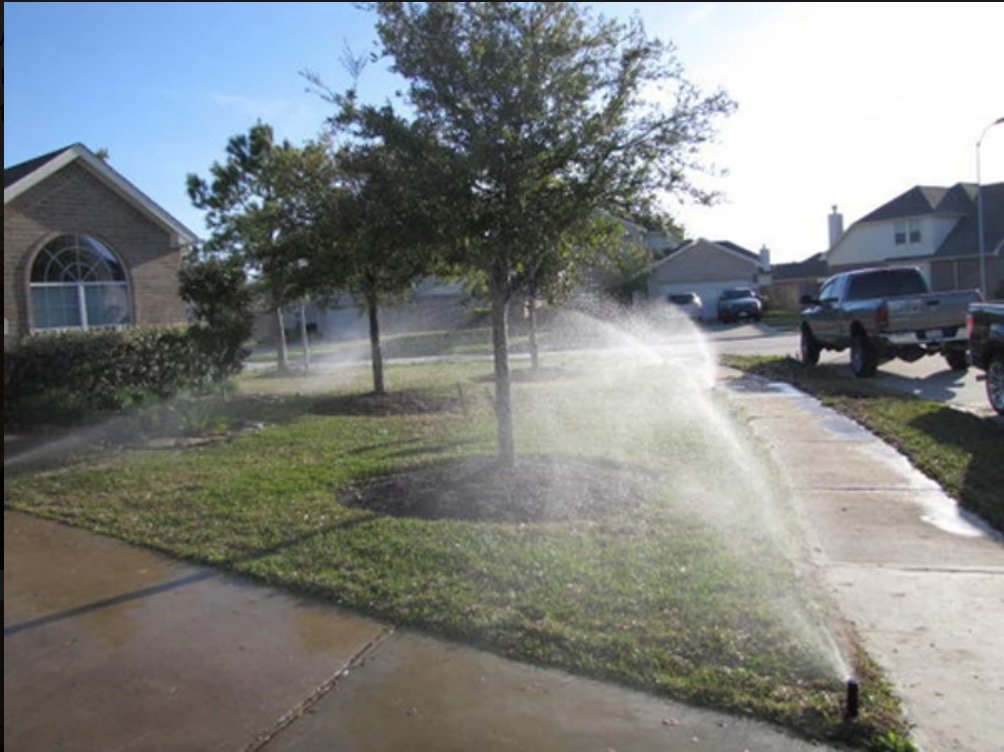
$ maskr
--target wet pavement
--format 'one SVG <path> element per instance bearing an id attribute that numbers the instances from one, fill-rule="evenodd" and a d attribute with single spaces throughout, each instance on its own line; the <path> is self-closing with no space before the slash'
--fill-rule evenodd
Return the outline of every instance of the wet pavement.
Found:
<path id="1" fill-rule="evenodd" d="M 21 752 L 60 750 L 216 751 L 464 751 L 507 752 L 511 750 L 590 751 L 798 752 L 821 749 L 768 726 L 683 706 L 620 688 L 514 662 L 454 644 L 391 629 L 386 625 L 201 569 L 180 565 L 156 554 L 75 529 L 4 510 L 4 748 Z"/>
<path id="2" fill-rule="evenodd" d="M 518 663 L 383 624 L 169 559 L 107 538 L 4 510 L 4 748 L 21 752 L 49 750 L 307 751 L 468 750 L 783 752 L 821 749 L 767 725 L 683 706 L 622 688 Z M 1004 544 L 959 515 L 950 499 L 879 441 L 795 391 L 773 388 L 726 390 L 734 406 L 773 453 L 793 490 L 793 501 L 814 562 L 839 607 L 893 683 L 916 727 L 916 739 L 926 752 L 998 752 L 1004 731 L 1004 642 L 1000 629 L 1004 603 Z"/>
<path id="3" fill-rule="evenodd" d="M 914 728 L 914 739 L 925 752 L 999 752 L 1004 746 L 1004 577 L 1004 545 L 999 534 L 963 514 L 941 488 L 914 469 L 901 455 L 849 420 L 821 407 L 816 401 L 789 388 L 733 389 L 731 400 L 770 451 L 793 492 L 796 511 L 815 563 L 844 617 L 849 620 L 870 654 L 887 673 Z"/>

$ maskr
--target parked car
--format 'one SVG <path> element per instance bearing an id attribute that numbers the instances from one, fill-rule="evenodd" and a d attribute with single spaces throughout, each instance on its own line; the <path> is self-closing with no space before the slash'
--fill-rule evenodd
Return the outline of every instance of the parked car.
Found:
<path id="1" fill-rule="evenodd" d="M 922 272 L 917 267 L 878 267 L 839 273 L 825 280 L 816 298 L 808 296 L 802 298 L 801 357 L 806 364 L 816 365 L 822 350 L 842 351 L 849 348 L 852 371 L 856 377 L 872 377 L 881 363 L 897 357 L 911 363 L 926 355 L 942 354 L 952 370 L 965 370 L 968 366 L 966 327 L 967 313 L 970 303 L 981 300 L 981 293 L 977 290 L 932 293 Z"/>
<path id="2" fill-rule="evenodd" d="M 667 296 L 667 301 L 681 312 L 692 320 L 699 321 L 703 318 L 703 302 L 700 296 L 694 292 L 685 292 L 683 293 L 672 293 Z"/>
<path id="3" fill-rule="evenodd" d="M 1004 415 L 1004 303 L 974 303 L 969 306 L 969 314 L 967 322 L 969 359 L 973 366 L 984 371 L 987 396 L 990 404 L 997 413 Z"/>
<path id="4" fill-rule="evenodd" d="M 757 292 L 751 288 L 729 288 L 722 292 L 718 300 L 717 316 L 719 321 L 723 323 L 729 323 L 745 319 L 756 321 L 761 321 L 763 305 Z"/>

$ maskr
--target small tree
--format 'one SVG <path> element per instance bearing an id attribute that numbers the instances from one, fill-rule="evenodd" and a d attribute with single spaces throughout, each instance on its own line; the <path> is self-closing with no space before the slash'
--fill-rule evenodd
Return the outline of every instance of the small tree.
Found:
<path id="1" fill-rule="evenodd" d="M 248 344 L 252 336 L 254 296 L 243 265 L 236 257 L 203 256 L 194 253 L 184 261 L 179 275 L 181 297 L 189 304 L 191 321 L 189 332 L 200 354 L 209 364 L 209 378 L 214 383 L 224 385 L 228 379 L 240 372 L 249 353 Z"/>
<path id="2" fill-rule="evenodd" d="M 245 134 L 234 136 L 227 142 L 225 162 L 215 162 L 210 169 L 211 180 L 207 181 L 193 174 L 188 175 L 188 194 L 196 207 L 206 212 L 206 222 L 212 233 L 206 244 L 207 252 L 232 256 L 252 273 L 255 283 L 270 302 L 276 314 L 279 341 L 278 366 L 280 372 L 288 371 L 288 365 L 283 308 L 302 299 L 308 274 L 302 262 L 305 227 L 301 213 L 304 206 L 296 187 L 298 165 L 303 153 L 288 142 L 276 143 L 271 126 L 258 123 Z"/>
<path id="3" fill-rule="evenodd" d="M 319 202 L 310 267 L 331 293 L 337 290 L 349 292 L 368 317 L 374 392 L 384 395 L 386 388 L 379 313 L 382 306 L 402 300 L 418 280 L 430 272 L 433 256 L 431 252 L 432 242 L 428 229 L 428 215 L 417 212 L 425 178 L 416 172 L 414 163 L 382 146 L 354 146 L 342 148 L 335 157 L 336 179 L 324 186 L 317 185 L 324 198 Z"/>
<path id="4" fill-rule="evenodd" d="M 710 200 L 690 179 L 699 147 L 713 136 L 712 121 L 732 111 L 733 103 L 721 92 L 706 96 L 685 79 L 672 47 L 647 37 L 638 19 L 625 24 L 596 18 L 581 4 L 556 2 L 422 3 L 379 2 L 362 4 L 376 13 L 381 49 L 407 83 L 408 120 L 387 107 L 359 106 L 354 91 L 341 98 L 340 122 L 353 127 L 355 135 L 396 149 L 404 142 L 415 153 L 415 142 L 401 140 L 402 133 L 422 141 L 422 167 L 437 180 L 436 221 L 458 263 L 482 276 L 489 290 L 493 336 L 499 459 L 510 466 L 515 459 L 508 339 L 507 309 L 512 297 L 534 281 L 553 278 L 571 266 L 570 249 L 580 247 L 568 239 L 585 237 L 602 212 L 628 214 L 653 204 L 659 192 Z"/>

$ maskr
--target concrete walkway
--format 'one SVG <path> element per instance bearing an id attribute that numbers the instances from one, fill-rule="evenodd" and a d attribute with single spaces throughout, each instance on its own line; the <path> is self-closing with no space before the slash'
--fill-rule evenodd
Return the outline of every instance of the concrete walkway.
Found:
<path id="1" fill-rule="evenodd" d="M 1004 550 L 1000 537 L 978 521 L 961 516 L 954 502 L 895 451 L 849 420 L 821 407 L 816 401 L 789 388 L 741 379 L 748 388 L 733 389 L 733 402 L 750 420 L 754 431 L 769 448 L 793 490 L 797 510 L 815 560 L 843 615 L 851 622 L 869 652 L 888 673 L 915 729 L 915 741 L 927 752 L 1000 752 L 1004 747 Z M 1000 458 L 1004 462 L 1004 434 L 1002 430 Z"/>
<path id="2" fill-rule="evenodd" d="M 628 690 L 524 665 L 408 632 L 157 556 L 115 541 L 4 510 L 4 748 L 21 752 L 57 750 L 300 751 L 593 751 L 795 752 L 821 749 L 762 724 L 682 706 Z M 926 752 L 999 752 L 1004 735 L 1004 659 L 1004 545 L 956 515 L 953 504 L 882 443 L 799 394 L 725 375 L 732 401 L 774 453 L 793 486 L 796 509 L 828 587 L 902 697 Z"/>

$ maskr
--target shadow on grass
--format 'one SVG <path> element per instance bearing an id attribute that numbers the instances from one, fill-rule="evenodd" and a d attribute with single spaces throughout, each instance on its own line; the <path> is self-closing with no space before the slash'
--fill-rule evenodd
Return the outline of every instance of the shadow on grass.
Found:
<path id="1" fill-rule="evenodd" d="M 945 407 L 935 412 L 920 416 L 910 422 L 911 427 L 922 433 L 938 444 L 957 447 L 970 458 L 958 491 L 959 501 L 964 508 L 976 515 L 1000 532 L 1004 532 L 1004 430 L 992 420 Z"/>

